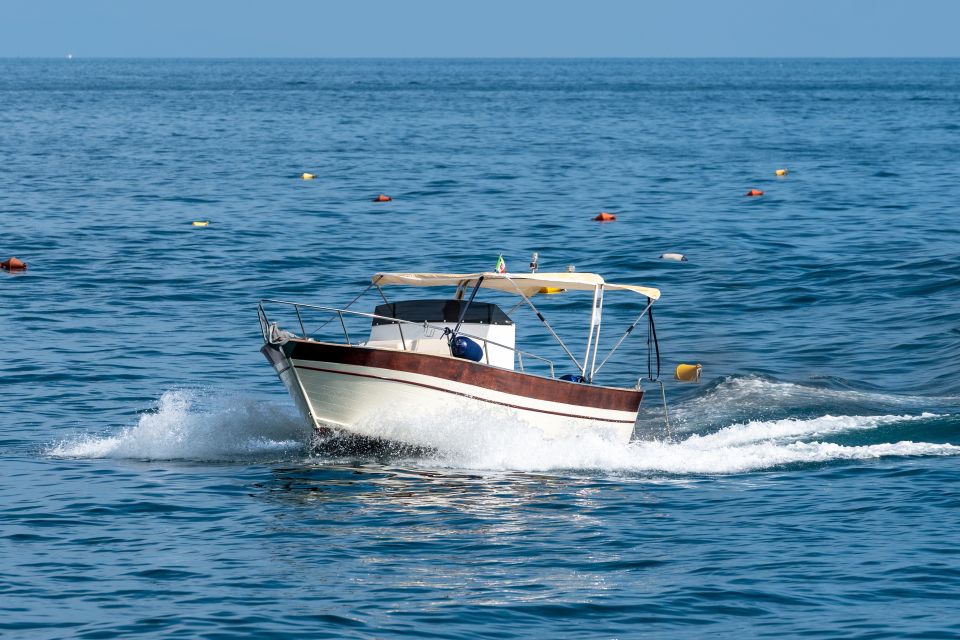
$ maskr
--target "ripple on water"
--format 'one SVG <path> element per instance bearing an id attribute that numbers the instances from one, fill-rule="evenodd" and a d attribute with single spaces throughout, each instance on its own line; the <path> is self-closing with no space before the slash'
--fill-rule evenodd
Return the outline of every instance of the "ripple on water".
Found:
<path id="1" fill-rule="evenodd" d="M 718 635 L 945 637 L 957 634 L 955 553 L 960 389 L 950 365 L 960 353 L 954 282 L 960 273 L 955 226 L 957 62 L 948 60 L 554 60 L 550 61 L 352 60 L 0 60 L 3 251 L 31 264 L 26 274 L 0 274 L 3 301 L 3 486 L 0 492 L 0 633 L 15 636 L 606 637 Z M 665 373 L 679 362 L 702 362 L 706 376 L 700 387 L 668 385 L 672 428 L 667 434 L 656 402 L 644 406 L 634 443 L 623 448 L 598 437 L 550 443 L 509 413 L 381 415 L 362 426 L 371 435 L 416 438 L 420 448 L 360 450 L 313 439 L 258 350 L 255 300 L 266 296 L 345 305 L 381 270 L 489 270 L 500 253 L 519 271 L 535 250 L 542 269 L 599 271 L 613 280 L 661 287 L 657 316 Z M 567 294 L 536 301 L 562 335 L 583 335 L 579 301 Z M 604 382 L 632 385 L 645 363 L 643 338 L 629 343 L 604 369 Z M 609 295 L 601 334 L 606 345 L 634 319 L 634 307 Z M 522 344 L 549 344 L 534 324 L 518 323 Z M 689 256 L 683 265 L 657 259 L 666 250 Z M 591 222 L 600 209 L 618 214 L 612 225 Z M 381 191 L 396 197 L 387 207 L 369 201 Z"/>

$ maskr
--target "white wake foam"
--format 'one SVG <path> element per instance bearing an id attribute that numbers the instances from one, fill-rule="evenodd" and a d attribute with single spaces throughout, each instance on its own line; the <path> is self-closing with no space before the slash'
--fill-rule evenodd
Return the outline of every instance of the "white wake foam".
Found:
<path id="1" fill-rule="evenodd" d="M 812 419 L 786 419 L 767 421 L 753 421 L 724 428 L 714 433 L 703 435 L 691 435 L 683 442 L 695 448 L 710 449 L 748 444 L 764 441 L 779 442 L 801 438 L 816 438 L 831 434 L 857 430 L 866 430 L 889 424 L 914 421 L 940 417 L 936 414 L 925 412 L 917 416 L 905 415 L 860 416 L 838 416 L 826 415 Z"/>
<path id="2" fill-rule="evenodd" d="M 674 441 L 639 441 L 624 445 L 596 434 L 583 434 L 574 438 L 553 440 L 545 439 L 538 430 L 518 420 L 505 410 L 496 414 L 436 414 L 420 417 L 384 415 L 363 424 L 364 435 L 404 441 L 435 449 L 436 453 L 414 463 L 462 469 L 544 471 L 553 470 L 582 470 L 612 472 L 660 472 L 682 474 L 728 474 L 771 468 L 791 464 L 899 456 L 960 455 L 960 446 L 907 441 L 857 446 L 850 446 L 822 441 L 829 435 L 848 431 L 873 429 L 879 426 L 935 418 L 935 414 L 863 416 L 825 416 L 809 419 L 786 419 L 770 421 L 754 421 L 728 426 L 713 433 L 688 435 Z"/>
<path id="3" fill-rule="evenodd" d="M 904 441 L 856 446 L 828 442 L 836 434 L 937 418 L 936 414 L 848 416 L 823 415 L 812 418 L 744 421 L 705 433 L 676 432 L 672 440 L 640 441 L 625 445 L 593 432 L 566 439 L 550 440 L 506 408 L 480 411 L 439 412 L 421 415 L 398 412 L 376 416 L 357 426 L 364 435 L 416 445 L 431 451 L 425 455 L 397 454 L 405 458 L 400 463 L 418 467 L 526 471 L 577 470 L 619 473 L 726 474 L 774 468 L 783 465 L 902 456 L 960 456 L 960 445 Z M 153 411 L 142 414 L 136 423 L 113 434 L 84 435 L 53 444 L 45 453 L 53 457 L 225 461 L 297 461 L 319 464 L 330 458 L 310 454 L 311 429 L 290 407 L 230 394 L 178 390 L 164 393 Z"/>
<path id="4" fill-rule="evenodd" d="M 831 411 L 849 414 L 855 414 L 867 411 L 907 411 L 913 408 L 933 405 L 956 406 L 960 398 L 950 397 L 937 398 L 903 395 L 895 395 L 844 389 L 833 389 L 772 380 L 756 376 L 740 376 L 725 379 L 707 392 L 689 399 L 671 408 L 671 415 L 680 430 L 685 428 L 695 430 L 711 425 L 718 427 L 736 420 L 745 420 L 765 410 L 774 411 L 785 409 L 790 412 L 803 411 Z M 652 411 L 655 405 L 647 405 Z"/>
<path id="5" fill-rule="evenodd" d="M 176 390 L 163 393 L 155 410 L 142 414 L 136 424 L 112 435 L 84 435 L 58 442 L 47 449 L 46 454 L 55 457 L 84 458 L 120 458 L 162 460 L 196 460 L 215 461 L 270 457 L 275 458 L 302 450 L 309 439 L 310 430 L 298 416 L 285 406 L 253 400 L 233 393 L 206 393 L 190 390 Z"/>

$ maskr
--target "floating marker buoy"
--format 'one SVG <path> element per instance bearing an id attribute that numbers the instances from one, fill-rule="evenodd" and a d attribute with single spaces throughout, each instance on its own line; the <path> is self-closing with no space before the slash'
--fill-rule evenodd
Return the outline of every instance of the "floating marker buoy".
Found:
<path id="1" fill-rule="evenodd" d="M 699 364 L 688 365 L 690 364 L 680 364 L 676 367 L 675 374 L 675 380 L 681 382 L 699 382 L 702 370 L 702 366 Z"/>
<path id="2" fill-rule="evenodd" d="M 384 194 L 380 194 L 375 199 L 374 197 L 373 202 L 388 202 L 393 201 L 391 197 Z"/>
<path id="3" fill-rule="evenodd" d="M 763 191 L 758 189 L 750 189 L 745 195 L 749 197 L 753 197 L 765 195 Z"/>
<path id="4" fill-rule="evenodd" d="M 673 261 L 686 262 L 687 258 L 683 254 L 675 253 L 664 253 L 659 256 L 660 259 L 669 260 Z"/>
<path id="5" fill-rule="evenodd" d="M 316 178 L 315 174 L 307 173 L 306 172 L 301 175 L 302 180 L 312 180 Z"/>
<path id="6" fill-rule="evenodd" d="M 539 289 L 539 293 L 544 294 L 551 295 L 563 293 L 567 290 L 562 288 L 548 287 L 543 287 Z"/>
<path id="7" fill-rule="evenodd" d="M 0 268 L 9 271 L 21 271 L 27 269 L 28 265 L 15 257 L 12 257 L 7 260 L 1 263 L 0 264 Z"/>
<path id="8" fill-rule="evenodd" d="M 789 171 L 785 168 L 781 168 L 783 169 L 776 169 L 775 171 L 775 175 L 779 177 L 787 176 L 788 172 Z"/>
<path id="9" fill-rule="evenodd" d="M 191 226 L 198 227 L 205 227 L 209 225 L 211 223 L 208 221 L 193 221 Z"/>
<path id="10" fill-rule="evenodd" d="M 596 221 L 605 222 L 612 221 L 616 220 L 616 216 L 610 213 L 601 211 L 593 220 Z"/>

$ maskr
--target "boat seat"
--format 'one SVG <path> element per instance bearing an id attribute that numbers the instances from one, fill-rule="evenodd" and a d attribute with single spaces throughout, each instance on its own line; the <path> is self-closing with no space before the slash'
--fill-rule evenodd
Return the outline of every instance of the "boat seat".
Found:
<path id="1" fill-rule="evenodd" d="M 420 338 L 406 341 L 406 347 L 408 351 L 433 355 L 451 356 L 450 349 L 445 338 Z M 404 350 L 404 343 L 400 340 L 372 340 L 360 345 L 369 348 L 399 350 Z"/>
<path id="2" fill-rule="evenodd" d="M 403 350 L 403 343 L 399 340 L 372 340 L 360 345 L 369 348 Z"/>
<path id="3" fill-rule="evenodd" d="M 408 343 L 410 350 L 418 353 L 422 353 L 434 355 L 451 356 L 450 348 L 445 338 L 422 338 L 416 339 Z"/>

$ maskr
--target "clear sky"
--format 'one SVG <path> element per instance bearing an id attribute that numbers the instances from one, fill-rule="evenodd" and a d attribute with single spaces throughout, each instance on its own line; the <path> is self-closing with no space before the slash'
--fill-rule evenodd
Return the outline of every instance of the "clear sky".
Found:
<path id="1" fill-rule="evenodd" d="M 894 57 L 960 57 L 960 0 L 470 0 L 0 0 L 0 57 L 61 57 L 71 52 L 75 57 L 751 57 Z"/>

